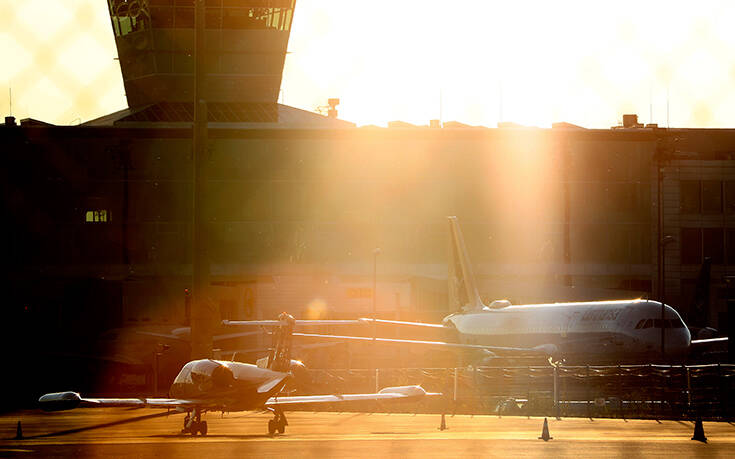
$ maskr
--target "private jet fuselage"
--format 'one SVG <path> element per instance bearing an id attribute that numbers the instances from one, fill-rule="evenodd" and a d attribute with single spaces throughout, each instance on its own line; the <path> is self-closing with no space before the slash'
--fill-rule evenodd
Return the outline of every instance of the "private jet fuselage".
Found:
<path id="1" fill-rule="evenodd" d="M 258 367 L 251 364 L 237 362 L 210 360 L 206 359 L 191 361 L 185 364 L 172 383 L 169 394 L 172 398 L 188 400 L 206 400 L 218 409 L 229 411 L 240 411 L 251 410 L 263 407 L 266 401 L 279 392 L 293 375 Z"/>
<path id="2" fill-rule="evenodd" d="M 456 330 L 460 343 L 495 346 L 536 348 L 562 357 L 568 362 L 593 363 L 626 363 L 651 362 L 661 357 L 661 344 L 662 326 L 664 331 L 664 354 L 666 359 L 681 359 L 690 352 L 691 335 L 678 313 L 668 305 L 664 307 L 664 321 L 661 320 L 661 303 L 649 300 L 614 301 L 518 305 L 510 305 L 506 302 L 496 302 L 479 310 L 456 313 L 445 317 L 443 326 Z"/>

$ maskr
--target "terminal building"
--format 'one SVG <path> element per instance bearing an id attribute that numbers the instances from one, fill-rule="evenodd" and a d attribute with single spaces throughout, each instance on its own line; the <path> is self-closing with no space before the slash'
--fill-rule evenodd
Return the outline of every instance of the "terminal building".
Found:
<path id="1" fill-rule="evenodd" d="M 334 108 L 328 117 L 277 103 L 295 0 L 219 0 L 206 2 L 207 90 L 209 130 L 208 225 L 213 298 L 223 319 L 275 318 L 284 309 L 301 318 L 351 318 L 372 315 L 373 300 L 380 318 L 437 321 L 451 311 L 447 302 L 448 215 L 458 216 L 484 298 L 506 298 L 515 303 L 572 301 L 642 297 L 663 299 L 681 312 L 688 324 L 724 328 L 735 291 L 730 285 L 735 258 L 735 130 L 671 129 L 640 125 L 633 117 L 614 129 L 586 129 L 561 122 L 549 130 L 505 125 L 494 129 L 452 123 L 426 128 L 398 122 L 387 128 L 360 127 L 337 118 Z M 9 116 L 0 130 L 4 156 L 2 204 L 5 250 L 2 260 L 8 333 L 21 341 L 29 332 L 49 337 L 83 335 L 95 330 L 144 325 L 172 327 L 187 324 L 187 290 L 192 284 L 192 241 L 193 1 L 151 0 L 145 3 L 108 0 L 129 108 L 77 126 L 56 126 L 30 119 L 17 122 Z"/>

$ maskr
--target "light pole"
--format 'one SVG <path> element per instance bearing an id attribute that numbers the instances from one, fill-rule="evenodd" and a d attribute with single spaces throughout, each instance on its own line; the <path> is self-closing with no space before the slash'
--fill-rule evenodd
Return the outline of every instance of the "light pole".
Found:
<path id="1" fill-rule="evenodd" d="M 381 251 L 379 247 L 373 248 L 373 278 L 372 301 L 372 315 L 373 343 L 372 347 L 374 367 L 375 367 L 375 379 L 376 393 L 378 390 L 378 378 L 377 355 L 375 346 L 376 338 L 376 305 L 377 289 L 376 291 L 377 283 L 377 258 Z"/>
<path id="2" fill-rule="evenodd" d="M 376 299 L 377 293 L 376 289 L 377 281 L 377 258 L 381 251 L 379 247 L 373 249 L 374 262 L 373 279 L 372 305 L 373 327 L 373 340 L 375 340 L 376 334 Z"/>
<path id="3" fill-rule="evenodd" d="M 673 235 L 665 235 L 659 242 L 660 247 L 661 273 L 661 283 L 660 288 L 661 298 L 661 352 L 662 362 L 665 358 L 665 350 L 664 346 L 665 342 L 665 331 L 666 327 L 665 316 L 665 303 L 666 299 L 665 290 L 665 246 L 674 241 Z"/>

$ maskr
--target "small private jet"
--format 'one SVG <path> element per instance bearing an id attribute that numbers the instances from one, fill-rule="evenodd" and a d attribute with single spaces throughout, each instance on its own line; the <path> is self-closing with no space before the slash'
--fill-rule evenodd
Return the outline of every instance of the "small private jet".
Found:
<path id="1" fill-rule="evenodd" d="M 296 321 L 288 314 L 282 313 L 277 321 L 270 322 L 275 328 L 273 333 L 274 345 L 268 357 L 259 361 L 259 365 L 228 361 L 205 359 L 191 361 L 185 364 L 173 382 L 169 392 L 170 398 L 88 398 L 71 391 L 45 394 L 39 398 L 39 406 L 46 411 L 68 410 L 79 407 L 143 407 L 171 409 L 187 413 L 181 434 L 206 435 L 208 430 L 207 421 L 200 418 L 206 411 L 271 411 L 275 417 L 268 422 L 268 434 L 284 433 L 288 423 L 284 412 L 291 408 L 307 405 L 364 401 L 417 401 L 427 396 L 436 396 L 442 394 L 428 393 L 418 385 L 385 388 L 376 393 L 292 396 L 282 394 L 287 383 L 294 377 L 293 370 L 304 366 L 300 362 L 291 359 L 291 338 Z M 312 321 L 311 325 L 319 325 L 318 321 Z"/>

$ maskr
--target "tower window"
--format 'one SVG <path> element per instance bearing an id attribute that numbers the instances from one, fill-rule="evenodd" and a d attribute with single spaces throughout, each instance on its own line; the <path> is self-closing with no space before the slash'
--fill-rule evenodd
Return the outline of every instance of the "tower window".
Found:
<path id="1" fill-rule="evenodd" d="M 108 222 L 110 217 L 109 211 L 105 210 L 87 210 L 85 220 L 88 223 Z"/>

